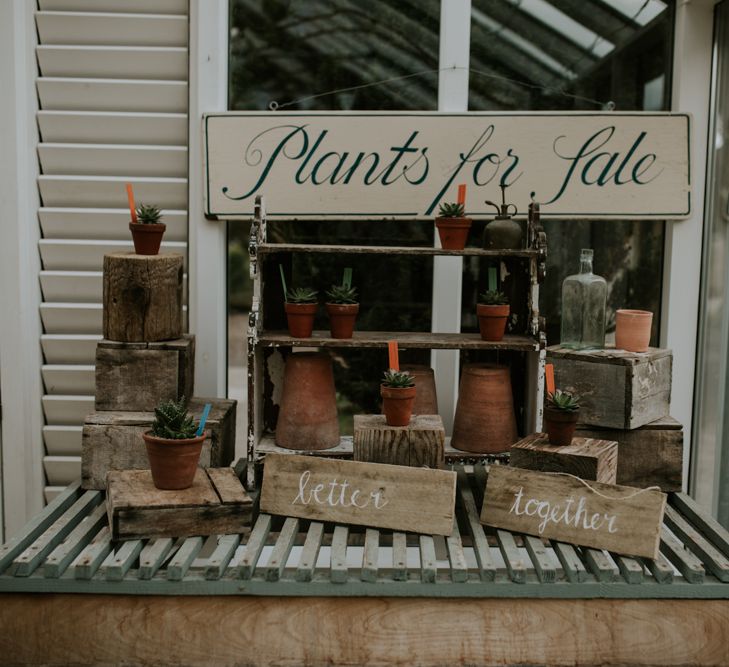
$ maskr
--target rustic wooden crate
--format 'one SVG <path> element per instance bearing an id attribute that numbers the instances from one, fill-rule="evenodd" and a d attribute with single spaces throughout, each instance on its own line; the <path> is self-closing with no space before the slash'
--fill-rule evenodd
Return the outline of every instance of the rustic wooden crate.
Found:
<path id="1" fill-rule="evenodd" d="M 556 446 L 550 444 L 546 435 L 537 432 L 512 445 L 510 459 L 511 466 L 546 472 L 565 472 L 587 480 L 593 480 L 608 484 L 616 484 L 618 464 L 618 443 L 607 439 L 575 437 L 570 446 Z"/>
<path id="2" fill-rule="evenodd" d="M 100 411 L 87 416 L 82 432 L 82 486 L 86 489 L 106 489 L 106 475 L 110 470 L 145 469 L 149 467 L 145 446 L 141 434 L 150 428 L 155 416 L 149 412 Z M 203 445 L 200 461 L 201 467 L 225 467 L 233 461 L 235 453 L 235 433 L 236 401 L 227 399 L 207 399 L 198 397 L 191 400 L 188 406 L 190 413 L 198 419 L 206 402 L 212 403 L 212 408 L 206 424 L 207 437 Z"/>
<path id="3" fill-rule="evenodd" d="M 557 388 L 577 392 L 582 398 L 579 423 L 619 429 L 635 429 L 667 415 L 670 407 L 672 360 L 672 352 L 668 349 L 651 348 L 645 353 L 633 353 L 611 348 L 592 351 L 580 351 L 554 346 L 547 349 L 547 363 L 553 363 Z"/>
<path id="4" fill-rule="evenodd" d="M 575 434 L 584 437 L 610 439 L 618 442 L 617 484 L 644 488 L 650 486 L 659 486 L 664 492 L 681 490 L 683 473 L 683 425 L 671 416 L 661 418 L 634 430 L 605 429 L 597 427 L 579 426 Z"/>
<path id="5" fill-rule="evenodd" d="M 192 487 L 182 490 L 160 490 L 155 487 L 149 470 L 134 470 L 112 471 L 108 472 L 106 505 L 112 540 L 145 539 L 159 537 L 176 537 L 203 536 L 219 534 L 241 534 L 251 522 L 253 502 L 232 468 L 210 468 L 205 470 L 198 468 Z"/>
<path id="6" fill-rule="evenodd" d="M 353 459 L 358 461 L 420 467 L 441 468 L 445 466 L 444 450 L 445 446 L 445 433 L 441 417 L 437 415 L 414 415 L 409 425 L 404 427 L 387 426 L 384 415 L 354 415 Z"/>
<path id="7" fill-rule="evenodd" d="M 162 401 L 171 399 L 178 400 L 184 396 L 188 398 L 193 396 L 194 378 L 195 336 L 186 335 L 179 339 L 170 341 L 127 343 L 103 340 L 97 344 L 95 375 L 96 380 L 95 403 L 96 410 L 113 411 L 151 411 Z"/>

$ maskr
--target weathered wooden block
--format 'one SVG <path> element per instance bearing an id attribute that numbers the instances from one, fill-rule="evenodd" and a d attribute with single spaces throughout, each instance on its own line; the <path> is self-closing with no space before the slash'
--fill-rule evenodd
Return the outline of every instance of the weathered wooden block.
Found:
<path id="1" fill-rule="evenodd" d="M 623 430 L 584 426 L 578 426 L 576 433 L 581 437 L 598 438 L 618 441 L 618 451 L 617 484 L 645 488 L 651 486 L 658 486 L 665 492 L 682 490 L 683 466 L 683 428 L 681 423 L 669 416 L 661 418 L 634 430 Z"/>
<path id="2" fill-rule="evenodd" d="M 387 426 L 384 415 L 354 415 L 353 460 L 417 467 L 444 468 L 445 433 L 442 421 L 439 415 L 414 415 L 409 425 L 405 427 Z"/>
<path id="3" fill-rule="evenodd" d="M 184 396 L 188 398 L 193 397 L 194 385 L 194 371 L 195 339 L 193 335 L 186 335 L 177 340 L 157 342 L 124 343 L 104 339 L 97 344 L 95 375 L 96 381 L 95 404 L 96 410 L 151 411 L 162 401 L 171 399 L 178 400 Z"/>
<path id="4" fill-rule="evenodd" d="M 181 337 L 183 320 L 182 301 L 183 277 L 183 256 L 174 252 L 148 256 L 131 253 L 112 253 L 104 256 L 103 269 L 103 333 L 105 339 L 127 342 L 173 340 Z"/>
<path id="5" fill-rule="evenodd" d="M 154 418 L 154 412 L 100 411 L 87 416 L 82 432 L 82 486 L 86 489 L 106 489 L 106 475 L 111 470 L 145 469 L 149 467 L 145 446 L 141 434 L 150 428 Z M 212 402 L 212 408 L 206 424 L 207 437 L 203 445 L 200 461 L 200 467 L 225 467 L 233 461 L 235 453 L 235 433 L 236 401 L 227 399 L 207 399 L 198 397 L 191 400 L 187 409 L 198 420 L 206 402 Z"/>
<path id="6" fill-rule="evenodd" d="M 555 446 L 550 444 L 545 434 L 537 433 L 529 436 L 514 444 L 511 449 L 510 466 L 546 472 L 564 472 L 586 480 L 593 480 L 608 484 L 616 484 L 618 463 L 618 443 L 605 439 L 583 438 L 574 438 L 570 446 Z"/>
<path id="7" fill-rule="evenodd" d="M 219 534 L 240 534 L 251 522 L 253 502 L 232 468 L 210 468 L 206 470 L 198 469 L 192 486 L 188 489 L 172 491 L 159 490 L 155 487 L 149 470 L 134 470 L 112 471 L 108 472 L 106 504 L 112 539 L 117 540 L 141 539 L 159 537 L 174 537 L 203 536 Z"/>
<path id="8" fill-rule="evenodd" d="M 651 348 L 645 353 L 633 353 L 611 348 L 592 351 L 577 351 L 555 346 L 547 349 L 548 362 L 554 363 L 556 386 L 561 389 L 575 392 L 581 396 L 580 423 L 619 429 L 635 429 L 669 414 L 671 390 L 672 351 L 668 349 Z"/>

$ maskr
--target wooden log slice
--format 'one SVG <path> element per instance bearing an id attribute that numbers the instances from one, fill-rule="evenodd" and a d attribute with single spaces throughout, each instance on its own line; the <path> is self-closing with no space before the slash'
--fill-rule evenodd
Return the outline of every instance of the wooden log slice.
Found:
<path id="1" fill-rule="evenodd" d="M 112 253 L 104 256 L 103 273 L 103 332 L 106 339 L 125 342 L 156 341 L 175 339 L 182 335 L 182 305 L 183 255 L 172 253 L 146 256 L 129 253 Z"/>

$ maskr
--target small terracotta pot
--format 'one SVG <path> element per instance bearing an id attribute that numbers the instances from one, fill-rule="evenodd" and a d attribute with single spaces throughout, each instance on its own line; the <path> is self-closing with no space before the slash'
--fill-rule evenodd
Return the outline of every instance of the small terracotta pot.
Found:
<path id="1" fill-rule="evenodd" d="M 306 352 L 289 354 L 286 361 L 280 406 L 275 433 L 275 441 L 278 446 L 298 450 L 318 450 L 327 449 L 339 444 L 340 436 L 332 362 L 330 357 L 327 353 Z"/>
<path id="2" fill-rule="evenodd" d="M 560 446 L 567 446 L 571 444 L 576 426 L 579 416 L 579 410 L 571 411 L 559 410 L 547 407 L 544 409 L 544 426 L 548 436 L 550 444 Z"/>
<path id="3" fill-rule="evenodd" d="M 645 352 L 649 349 L 653 313 L 649 311 L 624 309 L 616 310 L 616 327 L 615 344 L 617 348 L 633 352 Z"/>
<path id="4" fill-rule="evenodd" d="M 155 487 L 164 490 L 179 490 L 188 488 L 192 486 L 197 469 L 203 443 L 206 438 L 206 434 L 190 439 L 167 439 L 154 436 L 149 432 L 141 434 L 145 442 L 153 480 Z"/>
<path id="5" fill-rule="evenodd" d="M 414 402 L 416 394 L 416 387 L 404 387 L 394 388 L 381 385 L 380 390 L 381 396 L 383 400 L 383 410 L 387 425 L 392 426 L 407 426 L 410 422 Z"/>
<path id="6" fill-rule="evenodd" d="M 412 409 L 414 415 L 433 415 L 438 414 L 437 394 L 433 369 L 429 366 L 418 364 L 409 364 L 405 365 L 401 365 L 401 370 L 410 372 L 414 379 L 417 390 L 415 399 Z"/>
<path id="7" fill-rule="evenodd" d="M 163 223 L 146 224 L 129 222 L 129 227 L 131 231 L 136 255 L 158 255 L 162 238 L 167 226 Z"/>
<path id="8" fill-rule="evenodd" d="M 472 224 L 472 220 L 466 217 L 454 218 L 447 218 L 439 217 L 434 221 L 437 227 L 442 248 L 452 250 L 460 250 L 464 249 L 470 228 Z"/>
<path id="9" fill-rule="evenodd" d="M 318 307 L 317 303 L 306 304 L 290 303 L 286 302 L 284 305 L 288 324 L 289 332 L 292 337 L 299 338 L 308 338 L 312 336 L 314 320 Z"/>
<path id="10" fill-rule="evenodd" d="M 356 319 L 359 309 L 359 304 L 342 304 L 326 303 L 325 306 L 330 319 L 330 330 L 332 338 L 341 339 L 348 339 L 352 338 Z"/>
<path id="11" fill-rule="evenodd" d="M 493 342 L 502 340 L 505 332 L 507 322 L 510 312 L 510 307 L 508 304 L 502 305 L 495 305 L 477 304 L 477 314 L 481 338 L 484 340 Z"/>

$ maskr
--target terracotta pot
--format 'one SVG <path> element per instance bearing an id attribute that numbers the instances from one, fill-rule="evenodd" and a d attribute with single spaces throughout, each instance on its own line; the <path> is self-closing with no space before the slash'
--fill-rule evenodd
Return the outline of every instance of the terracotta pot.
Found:
<path id="1" fill-rule="evenodd" d="M 435 221 L 437 227 L 442 248 L 452 250 L 460 250 L 464 249 L 470 228 L 472 224 L 472 220 L 466 217 L 454 218 L 448 218 L 438 217 Z"/>
<path id="2" fill-rule="evenodd" d="M 314 320 L 318 307 L 318 303 L 306 304 L 286 303 L 284 304 L 287 317 L 288 326 L 290 335 L 296 338 L 308 338 L 312 336 Z"/>
<path id="3" fill-rule="evenodd" d="M 129 227 L 132 233 L 132 237 L 136 254 L 143 255 L 158 255 L 162 238 L 167 226 L 163 223 L 146 224 L 129 222 Z"/>
<path id="4" fill-rule="evenodd" d="M 153 436 L 150 431 L 142 434 L 145 443 L 153 480 L 156 488 L 166 490 L 179 490 L 188 488 L 192 486 L 197 469 L 203 443 L 206 438 L 206 434 L 190 439 L 167 439 Z"/>
<path id="5" fill-rule="evenodd" d="M 359 309 L 359 304 L 340 304 L 326 303 L 325 306 L 330 319 L 330 330 L 332 338 L 341 339 L 347 339 L 352 338 L 356 319 Z"/>
<path id="6" fill-rule="evenodd" d="M 401 365 L 401 370 L 410 372 L 414 379 L 417 390 L 412 409 L 414 415 L 433 415 L 438 414 L 437 394 L 433 369 L 429 366 L 416 364 L 409 364 L 405 365 Z"/>
<path id="7" fill-rule="evenodd" d="M 579 415 L 579 410 L 573 411 L 558 410 L 552 408 L 546 407 L 544 411 L 544 426 L 548 435 L 550 444 L 560 446 L 567 446 L 571 444 Z"/>
<path id="8" fill-rule="evenodd" d="M 502 305 L 493 305 L 477 304 L 477 314 L 481 338 L 484 340 L 493 342 L 502 340 L 505 332 L 507 322 L 510 312 L 510 307 L 508 304 Z"/>
<path id="9" fill-rule="evenodd" d="M 497 453 L 508 451 L 511 446 L 518 439 L 514 409 L 509 367 L 492 364 L 465 364 L 462 369 L 451 444 L 455 449 L 477 453 Z"/>
<path id="10" fill-rule="evenodd" d="M 416 387 L 404 387 L 394 388 L 381 385 L 380 390 L 381 396 L 383 400 L 383 410 L 387 425 L 392 426 L 407 426 L 410 422 L 414 402 L 416 394 Z"/>
<path id="11" fill-rule="evenodd" d="M 327 449 L 339 444 L 340 438 L 335 389 L 331 358 L 325 353 L 308 352 L 290 354 L 286 360 L 280 408 L 275 433 L 275 444 L 285 448 L 299 450 L 318 450 Z"/>
<path id="12" fill-rule="evenodd" d="M 617 348 L 633 352 L 645 352 L 649 349 L 653 313 L 649 311 L 637 310 L 621 309 L 616 311 L 616 325 L 615 344 Z"/>

